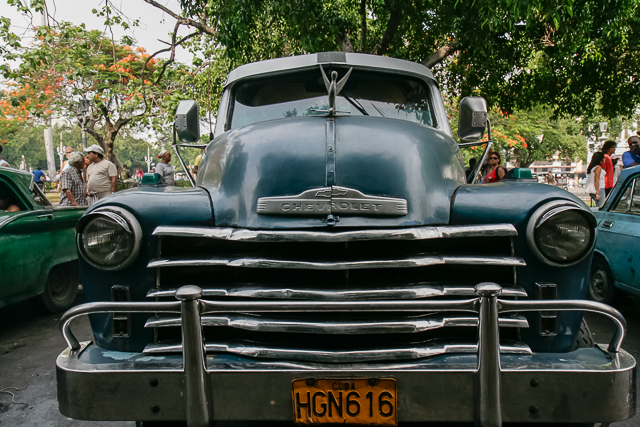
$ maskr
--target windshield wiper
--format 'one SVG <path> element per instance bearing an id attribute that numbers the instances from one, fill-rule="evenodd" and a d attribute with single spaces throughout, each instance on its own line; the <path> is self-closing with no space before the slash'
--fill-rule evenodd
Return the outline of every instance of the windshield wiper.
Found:
<path id="1" fill-rule="evenodd" d="M 372 101 L 371 104 L 382 117 L 387 117 L 387 115 L 380 110 Z"/>
<path id="2" fill-rule="evenodd" d="M 365 116 L 369 116 L 369 114 L 366 110 L 360 103 L 359 101 L 349 96 L 344 92 L 342 92 L 340 96 L 344 97 L 347 101 L 351 104 L 360 112 Z"/>

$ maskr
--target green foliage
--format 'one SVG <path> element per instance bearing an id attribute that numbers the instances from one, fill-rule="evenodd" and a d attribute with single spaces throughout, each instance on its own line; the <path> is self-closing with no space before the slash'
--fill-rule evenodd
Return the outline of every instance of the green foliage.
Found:
<path id="1" fill-rule="evenodd" d="M 486 97 L 490 105 L 505 111 L 528 110 L 541 103 L 553 109 L 556 115 L 590 115 L 598 110 L 607 117 L 631 114 L 640 102 L 640 49 L 640 6 L 638 0 L 561 0 L 557 1 L 477 0 L 460 0 L 448 2 L 429 0 L 181 0 L 183 13 L 196 19 L 202 17 L 218 32 L 210 45 L 222 47 L 222 55 L 234 65 L 264 59 L 303 53 L 337 50 L 382 54 L 423 63 L 440 48 L 453 47 L 433 69 L 447 92 L 458 97 L 479 94 Z"/>
<path id="2" fill-rule="evenodd" d="M 491 109 L 488 116 L 492 126 L 493 149 L 501 153 L 504 161 L 513 161 L 517 167 L 528 167 L 532 162 L 549 160 L 555 156 L 567 162 L 578 160 L 586 161 L 587 153 L 585 136 L 583 132 L 583 125 L 578 118 L 569 118 L 553 119 L 553 110 L 539 106 L 531 110 L 519 110 L 509 114 L 497 109 Z M 454 100 L 448 104 L 448 113 L 452 123 L 452 131 L 457 134 L 458 111 Z M 463 157 L 466 164 L 470 158 L 475 157 L 479 158 L 485 146 L 463 149 Z"/>
<path id="3" fill-rule="evenodd" d="M 22 123 L 29 119 L 43 124 L 52 116 L 76 122 L 76 106 L 79 99 L 89 99 L 91 110 L 87 119 L 87 130 L 91 137 L 105 149 L 105 157 L 118 163 L 117 157 L 113 155 L 114 142 L 121 131 L 127 127 L 139 130 L 166 126 L 167 116 L 165 108 L 172 107 L 171 93 L 184 93 L 183 87 L 191 82 L 186 67 L 178 63 L 167 63 L 153 58 L 141 47 L 132 47 L 127 44 L 130 40 L 116 41 L 95 30 L 86 30 L 84 26 L 63 22 L 54 27 L 42 26 L 34 29 L 37 42 L 28 46 L 16 46 L 4 54 L 5 58 L 15 57 L 20 60 L 15 67 L 5 66 L 2 70 L 6 78 L 5 85 L 8 89 L 0 99 L 0 143 L 15 130 L 15 122 Z M 110 7 L 106 6 L 96 13 L 104 17 L 108 25 L 129 26 L 123 17 L 113 14 Z M 0 36 L 6 39 L 12 37 L 7 30 L 0 30 Z"/>
<path id="4" fill-rule="evenodd" d="M 32 168 L 40 167 L 45 171 L 47 167 L 43 131 L 45 126 L 22 126 L 15 131 L 9 138 L 8 143 L 4 145 L 2 156 L 12 167 L 19 168 L 21 161 L 21 156 L 25 154 L 25 159 L 28 166 Z"/>

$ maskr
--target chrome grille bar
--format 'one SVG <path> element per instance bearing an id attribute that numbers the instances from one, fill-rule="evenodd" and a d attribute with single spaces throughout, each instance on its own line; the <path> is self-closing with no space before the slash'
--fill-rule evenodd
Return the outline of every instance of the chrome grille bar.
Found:
<path id="1" fill-rule="evenodd" d="M 368 287 L 364 289 L 303 288 L 296 288 L 286 287 L 280 284 L 273 284 L 263 283 L 259 285 L 251 283 L 243 284 L 237 284 L 212 288 L 203 288 L 203 297 L 240 297 L 280 299 L 319 300 L 402 300 L 447 296 L 475 297 L 475 287 L 470 285 L 454 285 L 423 283 L 406 284 L 395 286 L 391 285 Z M 528 297 L 526 292 L 521 286 L 511 286 L 502 288 L 502 296 L 509 297 Z M 175 297 L 176 288 L 168 289 L 150 289 L 146 297 Z"/>
<path id="2" fill-rule="evenodd" d="M 337 321 L 325 320 L 288 319 L 272 318 L 261 316 L 237 315 L 203 315 L 202 320 L 202 326 L 215 327 L 229 327 L 260 332 L 308 333 L 317 334 L 368 334 L 391 333 L 415 333 L 447 327 L 478 327 L 478 318 L 471 316 L 458 316 L 428 315 L 416 317 L 397 319 L 350 321 L 346 320 Z M 146 322 L 145 327 L 181 327 L 181 318 L 177 316 L 167 316 L 159 317 L 153 316 Z M 515 327 L 528 328 L 528 321 L 522 316 L 499 318 L 499 327 Z"/>
<path id="3" fill-rule="evenodd" d="M 478 353 L 478 343 L 448 342 L 440 342 L 435 340 L 417 344 L 411 348 L 395 348 L 348 351 L 334 351 L 297 349 L 272 347 L 230 342 L 214 343 L 205 343 L 206 353 L 229 353 L 247 357 L 274 359 L 299 360 L 315 362 L 341 363 L 368 362 L 396 360 L 414 360 L 443 354 L 462 353 Z M 142 351 L 147 354 L 172 353 L 182 353 L 182 344 L 150 344 Z M 522 354 L 532 354 L 529 347 L 521 343 L 516 343 L 500 346 L 501 353 Z"/>
<path id="4" fill-rule="evenodd" d="M 232 228 L 201 227 L 160 226 L 153 231 L 153 236 L 193 237 L 206 238 L 231 241 L 260 242 L 340 242 L 375 240 L 421 240 L 443 238 L 452 238 L 517 236 L 517 232 L 513 224 L 491 224 L 487 225 L 457 226 L 430 226 L 400 229 L 363 230 L 338 232 L 333 233 L 314 231 L 268 230 L 256 230 Z"/>
<path id="5" fill-rule="evenodd" d="M 247 257 L 232 258 L 224 257 L 196 258 L 172 257 L 151 260 L 148 264 L 148 268 L 171 267 L 194 267 L 198 266 L 223 267 L 268 268 L 325 270 L 343 270 L 389 268 L 409 268 L 448 264 L 461 265 L 506 266 L 519 267 L 526 266 L 525 260 L 518 257 L 465 256 L 419 255 L 406 258 L 394 259 L 327 262 L 296 260 L 287 260 L 271 258 Z"/>

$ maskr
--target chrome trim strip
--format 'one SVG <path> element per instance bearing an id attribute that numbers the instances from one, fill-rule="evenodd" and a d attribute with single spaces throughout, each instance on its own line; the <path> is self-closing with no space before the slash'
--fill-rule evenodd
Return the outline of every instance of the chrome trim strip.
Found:
<path id="1" fill-rule="evenodd" d="M 527 266 L 523 258 L 515 257 L 451 256 L 425 255 L 401 259 L 330 262 L 322 262 L 298 260 L 287 260 L 268 258 L 243 257 L 237 258 L 214 257 L 208 258 L 187 258 L 171 257 L 151 260 L 148 264 L 148 268 L 170 267 L 209 266 L 256 268 L 275 268 L 296 269 L 329 270 L 371 269 L 380 268 L 404 268 L 421 267 L 446 264 L 463 265 L 523 266 Z"/>
<path id="2" fill-rule="evenodd" d="M 492 224 L 490 225 L 456 226 L 430 226 L 400 229 L 377 229 L 337 232 L 333 233 L 313 231 L 271 230 L 254 230 L 233 228 L 199 227 L 159 226 L 153 231 L 153 236 L 197 237 L 233 241 L 260 242 L 341 242 L 375 240 L 421 240 L 443 238 L 487 237 L 517 236 L 518 234 L 513 224 Z"/>
<path id="3" fill-rule="evenodd" d="M 238 315 L 203 315 L 202 320 L 202 326 L 211 327 L 229 327 L 260 332 L 310 333 L 315 334 L 368 334 L 391 333 L 415 333 L 447 327 L 478 327 L 478 318 L 473 316 L 459 316 L 427 315 L 409 318 L 402 318 L 378 321 L 374 320 L 349 321 L 345 320 L 332 321 L 318 320 L 269 318 L 264 316 Z M 147 320 L 145 327 L 181 327 L 181 316 L 153 316 Z M 499 327 L 511 327 L 528 328 L 528 321 L 522 316 L 499 318 Z"/>
<path id="4" fill-rule="evenodd" d="M 443 354 L 473 354 L 478 352 L 478 345 L 474 343 L 427 341 L 411 348 L 395 348 L 348 351 L 333 351 L 297 349 L 270 347 L 232 342 L 206 343 L 205 348 L 207 353 L 230 353 L 248 357 L 274 359 L 301 360 L 305 361 L 339 363 L 370 362 L 389 360 L 412 360 L 425 358 Z M 182 353 L 182 344 L 150 344 L 145 347 L 143 353 L 147 354 L 170 353 Z M 520 354 L 529 355 L 533 353 L 525 343 L 514 343 L 500 346 L 501 353 L 510 354 Z"/>
<path id="5" fill-rule="evenodd" d="M 470 285 L 460 285 L 432 284 L 424 283 L 405 284 L 395 287 L 391 285 L 387 286 L 370 287 L 365 289 L 360 289 L 302 288 L 284 287 L 280 284 L 269 284 L 261 283 L 260 286 L 250 283 L 244 284 L 229 284 L 227 288 L 203 288 L 203 297 L 237 297 L 308 300 L 401 300 L 415 299 L 444 296 L 457 296 L 476 297 L 475 287 Z M 501 296 L 510 297 L 527 297 L 528 295 L 522 287 L 516 285 L 509 287 L 503 287 Z M 175 287 L 167 289 L 150 289 L 146 296 L 151 298 L 174 297 L 176 291 Z"/>

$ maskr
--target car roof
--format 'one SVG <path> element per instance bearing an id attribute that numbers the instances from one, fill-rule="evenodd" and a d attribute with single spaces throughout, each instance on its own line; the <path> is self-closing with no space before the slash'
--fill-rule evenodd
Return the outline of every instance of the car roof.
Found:
<path id="1" fill-rule="evenodd" d="M 628 176 L 628 175 L 640 172 L 640 165 L 624 168 L 621 172 L 619 176 L 618 181 L 623 182 Z"/>
<path id="2" fill-rule="evenodd" d="M 30 189 L 35 176 L 29 172 L 7 167 L 0 167 L 0 176 L 4 176 L 6 177 L 15 183 Z"/>
<path id="3" fill-rule="evenodd" d="M 415 62 L 393 58 L 367 54 L 339 52 L 324 52 L 312 54 L 295 56 L 272 59 L 243 65 L 230 72 L 225 83 L 225 88 L 239 80 L 256 76 L 281 74 L 294 70 L 316 69 L 319 64 L 333 65 L 384 71 L 410 75 L 426 80 L 434 80 L 433 75 L 427 67 Z"/>

